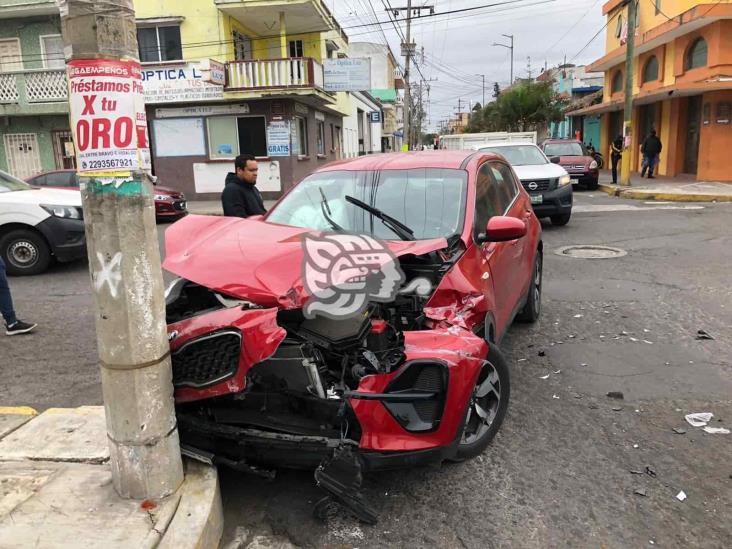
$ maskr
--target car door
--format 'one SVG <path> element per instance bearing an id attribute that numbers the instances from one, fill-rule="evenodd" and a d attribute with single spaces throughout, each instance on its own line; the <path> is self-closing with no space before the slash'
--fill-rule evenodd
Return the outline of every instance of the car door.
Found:
<path id="1" fill-rule="evenodd" d="M 508 305 L 512 312 L 515 312 L 527 288 L 532 275 L 532 266 L 533 255 L 528 238 L 525 237 L 504 243 L 508 249 L 506 256 L 506 266 L 508 281 L 506 290 L 509 301 Z M 495 161 L 490 163 L 494 178 L 501 193 L 502 207 L 505 207 L 503 215 L 519 219 L 528 225 L 532 214 L 532 206 L 526 193 L 521 190 L 519 182 L 510 166 L 500 161 Z"/>
<path id="2" fill-rule="evenodd" d="M 513 270 L 513 262 L 512 255 L 515 250 L 511 247 L 511 242 L 487 242 L 479 245 L 480 262 L 485 270 L 483 276 L 488 275 L 492 280 L 492 285 L 484 285 L 484 291 L 493 292 L 492 296 L 488 297 L 488 302 L 495 303 L 494 317 L 496 338 L 500 339 L 508 325 L 512 311 L 511 274 Z M 486 226 L 490 218 L 497 215 L 502 215 L 508 208 L 508 191 L 499 186 L 491 160 L 479 166 L 476 182 L 476 207 L 474 229 L 474 238 L 486 231 Z"/>

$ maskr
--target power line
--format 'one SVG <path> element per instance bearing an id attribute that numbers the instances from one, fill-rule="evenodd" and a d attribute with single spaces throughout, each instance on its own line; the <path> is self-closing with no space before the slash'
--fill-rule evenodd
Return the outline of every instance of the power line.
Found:
<path id="1" fill-rule="evenodd" d="M 569 34 L 595 7 L 600 0 L 595 0 L 595 1 L 586 12 L 584 12 L 582 16 L 561 36 L 551 47 L 546 50 L 547 53 L 551 53 L 558 44 L 562 42 Z"/>
<path id="2" fill-rule="evenodd" d="M 589 46 L 600 34 L 604 30 L 609 26 L 611 19 L 608 19 L 606 23 L 603 26 L 574 56 L 569 60 L 570 62 L 577 58 L 580 54 L 584 52 Z"/>

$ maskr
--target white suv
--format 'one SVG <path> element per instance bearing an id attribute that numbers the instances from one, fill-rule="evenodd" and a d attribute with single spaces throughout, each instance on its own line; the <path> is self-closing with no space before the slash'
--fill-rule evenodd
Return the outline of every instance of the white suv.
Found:
<path id="1" fill-rule="evenodd" d="M 559 165 L 559 157 L 549 159 L 534 143 L 515 143 L 507 142 L 487 145 L 479 147 L 479 151 L 487 151 L 502 155 L 510 163 L 525 189 L 529 193 L 535 214 L 540 218 L 549 217 L 554 225 L 566 225 L 570 220 L 573 201 L 573 194 L 570 176 L 566 170 Z"/>
<path id="2" fill-rule="evenodd" d="M 9 275 L 29 275 L 38 274 L 46 270 L 53 258 L 62 263 L 86 256 L 86 244 L 80 192 L 71 190 L 57 190 L 36 188 L 0 170 L 0 255 L 5 263 Z"/>

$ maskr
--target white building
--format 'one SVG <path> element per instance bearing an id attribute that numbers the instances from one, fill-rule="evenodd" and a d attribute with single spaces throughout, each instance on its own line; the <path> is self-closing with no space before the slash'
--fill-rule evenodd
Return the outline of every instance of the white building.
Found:
<path id="1" fill-rule="evenodd" d="M 343 119 L 343 157 L 348 158 L 382 152 L 382 139 L 383 113 L 380 103 L 367 92 L 351 92 L 352 113 Z"/>

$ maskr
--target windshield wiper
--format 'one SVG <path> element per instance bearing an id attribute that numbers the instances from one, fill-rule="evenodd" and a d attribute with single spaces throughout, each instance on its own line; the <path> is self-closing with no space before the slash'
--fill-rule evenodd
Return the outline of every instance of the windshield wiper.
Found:
<path id="1" fill-rule="evenodd" d="M 331 210 L 324 192 L 323 193 L 322 187 L 318 187 L 322 198 L 321 203 L 321 210 L 324 217 L 334 230 L 344 232 L 344 229 L 336 222 L 330 217 L 332 214 Z"/>
<path id="2" fill-rule="evenodd" d="M 411 241 L 416 240 L 414 236 L 414 231 L 399 221 L 378 209 L 369 205 L 364 202 L 349 195 L 345 195 L 345 200 L 369 212 L 378 218 L 389 228 L 403 240 Z"/>

